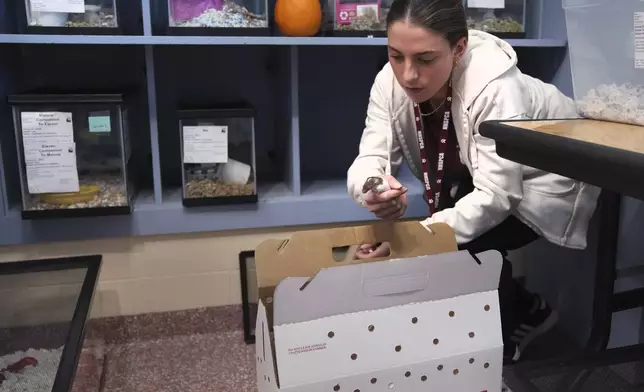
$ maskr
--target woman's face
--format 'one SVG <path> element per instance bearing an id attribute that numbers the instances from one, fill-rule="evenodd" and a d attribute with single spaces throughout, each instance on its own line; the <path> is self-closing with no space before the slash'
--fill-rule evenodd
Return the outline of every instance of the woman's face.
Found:
<path id="1" fill-rule="evenodd" d="M 388 49 L 389 61 L 397 80 L 411 100 L 418 103 L 426 101 L 436 95 L 446 84 L 455 63 L 456 56 L 461 56 L 465 51 L 466 41 L 464 37 L 454 48 L 450 47 L 449 42 L 440 35 L 426 29 L 404 21 L 393 22 L 388 31 Z"/>

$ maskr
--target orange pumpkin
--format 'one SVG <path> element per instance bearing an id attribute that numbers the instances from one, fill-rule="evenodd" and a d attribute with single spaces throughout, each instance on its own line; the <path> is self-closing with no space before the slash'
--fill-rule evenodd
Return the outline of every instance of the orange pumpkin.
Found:
<path id="1" fill-rule="evenodd" d="M 284 36 L 313 36 L 317 34 L 321 26 L 322 20 L 322 10 L 319 0 L 277 0 L 275 6 L 275 21 L 277 26 Z"/>

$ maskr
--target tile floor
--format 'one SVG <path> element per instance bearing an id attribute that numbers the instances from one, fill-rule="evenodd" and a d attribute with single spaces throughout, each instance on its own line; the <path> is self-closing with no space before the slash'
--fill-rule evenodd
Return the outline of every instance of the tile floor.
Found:
<path id="1" fill-rule="evenodd" d="M 80 358 L 72 392 L 255 392 L 254 345 L 248 345 L 244 342 L 242 326 L 242 314 L 240 305 L 223 307 L 92 320 L 88 324 L 85 342 Z M 555 335 L 545 340 L 549 343 L 534 351 L 530 357 L 547 357 L 546 346 L 560 345 L 565 340 Z M 45 336 L 51 337 L 49 332 Z"/>
<path id="2" fill-rule="evenodd" d="M 90 321 L 72 392 L 255 392 L 254 346 L 245 344 L 243 339 L 241 311 L 237 306 L 226 307 L 167 313 L 149 314 L 131 317 L 103 319 Z"/>

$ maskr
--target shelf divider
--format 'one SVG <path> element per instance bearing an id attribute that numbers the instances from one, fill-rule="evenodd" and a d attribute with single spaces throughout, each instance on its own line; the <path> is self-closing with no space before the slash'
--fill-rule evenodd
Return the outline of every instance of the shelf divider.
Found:
<path id="1" fill-rule="evenodd" d="M 142 10 L 143 28 L 143 36 L 152 36 L 152 30 L 151 11 L 151 7 L 150 0 L 142 0 L 141 3 Z"/>
<path id="2" fill-rule="evenodd" d="M 286 169 L 287 171 L 286 176 L 287 184 L 295 196 L 301 195 L 300 149 L 299 100 L 299 60 L 298 62 L 299 53 L 297 45 L 289 47 L 290 68 L 289 66 L 290 74 L 290 105 L 289 105 L 291 121 L 290 121 L 288 153 Z"/>
<path id="3" fill-rule="evenodd" d="M 146 44 L 145 49 L 146 81 L 148 97 L 148 107 L 150 123 L 149 131 L 150 133 L 150 145 L 152 158 L 152 162 L 154 195 L 155 204 L 159 204 L 163 203 L 161 172 L 158 129 L 156 91 L 155 67 L 154 58 L 154 47 Z"/>

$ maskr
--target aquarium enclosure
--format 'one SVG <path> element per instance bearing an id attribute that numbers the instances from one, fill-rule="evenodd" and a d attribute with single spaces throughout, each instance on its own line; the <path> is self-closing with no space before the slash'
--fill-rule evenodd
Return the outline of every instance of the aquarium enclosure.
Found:
<path id="1" fill-rule="evenodd" d="M 256 203 L 257 199 L 254 139 L 254 109 L 246 107 L 239 106 L 204 110 L 179 110 L 179 124 L 181 133 L 183 197 L 183 204 L 187 207 L 222 204 Z"/>
<path id="2" fill-rule="evenodd" d="M 18 16 L 26 21 L 22 26 L 23 32 L 35 33 L 78 34 L 116 34 L 120 33 L 117 15 L 116 0 L 25 0 L 24 14 Z"/>
<path id="3" fill-rule="evenodd" d="M 132 191 L 127 170 L 130 153 L 126 115 L 122 96 L 117 94 L 101 95 L 33 95 L 11 95 L 8 102 L 12 105 L 15 132 L 18 151 L 23 219 L 118 214 L 126 214 L 131 212 Z"/>
<path id="4" fill-rule="evenodd" d="M 369 36 L 380 37 L 384 37 L 386 30 L 386 17 L 392 0 L 333 0 L 333 11 L 334 9 L 332 35 L 337 36 L 348 36 L 365 37 Z"/>
<path id="5" fill-rule="evenodd" d="M 463 0 L 466 6 L 468 22 L 468 28 L 484 31 L 502 38 L 525 38 L 526 0 Z"/>
<path id="6" fill-rule="evenodd" d="M 168 33 L 176 35 L 269 35 L 269 24 L 267 0 L 168 0 Z"/>

